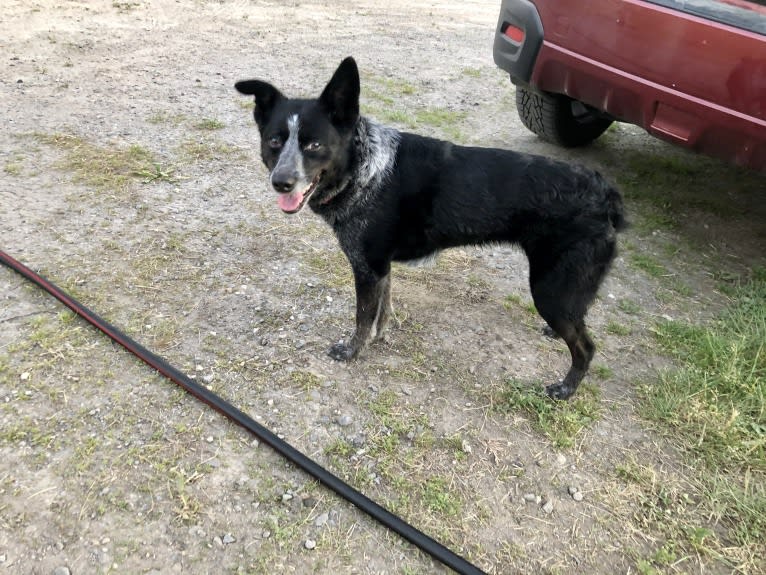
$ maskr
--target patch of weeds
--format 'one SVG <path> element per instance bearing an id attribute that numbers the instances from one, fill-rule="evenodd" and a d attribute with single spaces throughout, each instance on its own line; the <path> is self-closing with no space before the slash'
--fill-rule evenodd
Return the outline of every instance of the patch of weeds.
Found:
<path id="1" fill-rule="evenodd" d="M 203 476 L 199 471 L 194 471 L 190 472 L 180 467 L 176 467 L 169 470 L 170 477 L 172 481 L 170 489 L 171 498 L 174 502 L 174 511 L 176 515 L 176 520 L 187 525 L 196 523 L 199 517 L 202 505 L 198 498 L 189 492 L 188 486 Z"/>
<path id="2" fill-rule="evenodd" d="M 472 78 L 480 78 L 482 74 L 482 70 L 478 68 L 464 68 L 460 71 L 462 75 Z"/>
<path id="3" fill-rule="evenodd" d="M 494 403 L 496 409 L 502 412 L 521 411 L 528 414 L 536 427 L 558 447 L 571 447 L 574 443 L 576 436 L 592 423 L 600 418 L 600 394 L 597 387 L 587 384 L 581 384 L 575 396 L 568 401 L 556 401 L 549 398 L 542 387 L 532 387 L 511 378 L 504 385 Z"/>
<path id="4" fill-rule="evenodd" d="M 113 1 L 112 6 L 117 9 L 121 13 L 127 13 L 141 7 L 141 3 L 133 1 L 118 1 Z"/>
<path id="5" fill-rule="evenodd" d="M 610 320 L 605 328 L 606 332 L 612 335 L 621 336 L 627 336 L 632 333 L 632 329 L 628 326 L 620 323 L 613 320 Z"/>
<path id="6" fill-rule="evenodd" d="M 395 108 L 383 101 L 376 101 L 374 102 L 368 102 L 362 105 L 363 113 L 383 123 L 406 129 L 414 129 L 417 125 L 414 117 L 403 110 Z"/>
<path id="7" fill-rule="evenodd" d="M 632 300 L 628 299 L 621 299 L 618 303 L 618 309 L 627 314 L 634 315 L 638 315 L 642 310 L 641 306 L 636 302 Z"/>
<path id="8" fill-rule="evenodd" d="M 338 250 L 332 250 L 328 251 L 318 251 L 312 252 L 305 258 L 305 262 L 313 272 L 323 277 L 328 286 L 337 288 L 342 287 L 347 287 L 353 285 L 353 275 L 349 264 L 344 254 Z"/>
<path id="9" fill-rule="evenodd" d="M 525 300 L 520 294 L 508 294 L 503 301 L 503 307 L 508 311 L 515 309 L 513 308 L 520 309 L 525 313 L 537 317 L 538 313 L 534 303 L 530 300 Z"/>
<path id="10" fill-rule="evenodd" d="M 310 372 L 301 370 L 296 370 L 290 373 L 290 379 L 291 383 L 299 387 L 303 390 L 307 392 L 321 387 L 321 378 L 318 376 Z"/>
<path id="11" fill-rule="evenodd" d="M 378 86 L 384 90 L 388 94 L 405 96 L 414 94 L 418 91 L 415 86 L 404 80 L 396 78 L 375 76 L 366 74 L 363 73 L 362 77 L 365 84 L 373 84 Z M 365 95 L 370 88 L 363 88 Z"/>
<path id="12" fill-rule="evenodd" d="M 150 183 L 160 181 L 176 182 L 174 175 L 174 170 L 164 168 L 159 164 L 154 163 L 151 167 L 142 168 L 135 171 L 135 175 L 143 180 L 144 183 Z"/>
<path id="13" fill-rule="evenodd" d="M 660 473 L 632 457 L 616 467 L 617 475 L 633 489 L 631 512 L 632 520 L 641 531 L 650 530 L 656 534 L 661 534 L 662 544 L 653 554 L 637 559 L 637 567 L 647 573 L 672 571 L 677 572 L 678 557 L 704 556 L 742 573 L 750 573 L 766 550 L 764 542 L 766 498 L 763 485 L 751 484 L 743 491 L 735 486 L 730 478 L 714 470 L 705 473 L 698 469 L 690 475 L 695 478 L 693 483 L 680 483 L 671 475 Z"/>
<path id="14" fill-rule="evenodd" d="M 344 438 L 338 438 L 324 449 L 324 453 L 327 455 L 332 455 L 344 458 L 348 458 L 353 454 L 355 450 L 352 444 Z"/>
<path id="15" fill-rule="evenodd" d="M 393 97 L 387 94 L 382 93 L 372 89 L 367 89 L 365 92 L 365 97 L 376 101 L 386 106 L 391 106 L 395 105 L 395 101 Z"/>
<path id="16" fill-rule="evenodd" d="M 20 176 L 22 172 L 22 167 L 20 163 L 14 162 L 9 162 L 4 165 L 3 170 L 6 174 L 16 177 Z"/>
<path id="17" fill-rule="evenodd" d="M 415 112 L 415 121 L 419 124 L 434 127 L 441 131 L 444 135 L 453 140 L 458 141 L 462 139 L 462 135 L 459 128 L 460 125 L 467 115 L 465 112 L 461 112 L 442 109 L 423 109 Z"/>
<path id="18" fill-rule="evenodd" d="M 470 302 L 478 302 L 486 300 L 491 291 L 491 283 L 479 277 L 470 274 L 466 280 L 467 288 L 462 298 Z"/>
<path id="19" fill-rule="evenodd" d="M 690 287 L 677 278 L 676 275 L 669 271 L 667 267 L 655 257 L 645 253 L 635 252 L 630 255 L 629 260 L 634 267 L 642 271 L 654 279 L 662 280 L 663 284 L 669 289 L 680 295 L 688 297 L 692 295 L 692 291 Z"/>
<path id="20" fill-rule="evenodd" d="M 235 147 L 210 138 L 205 138 L 201 139 L 188 139 L 179 146 L 179 152 L 186 161 L 195 162 L 229 159 L 242 156 L 242 151 Z"/>
<path id="21" fill-rule="evenodd" d="M 437 477 L 429 477 L 422 486 L 422 498 L 423 502 L 428 509 L 445 517 L 456 517 L 460 514 L 462 505 L 458 496 L 449 486 L 447 481 L 443 478 Z"/>
<path id="22" fill-rule="evenodd" d="M 695 478 L 694 500 L 684 503 L 684 511 L 695 510 L 695 514 L 688 518 L 675 510 L 672 522 L 667 513 L 643 514 L 663 525 L 668 537 L 691 553 L 708 555 L 728 566 L 736 565 L 739 572 L 752 572 L 759 558 L 766 554 L 766 392 L 766 269 L 754 270 L 751 280 L 737 287 L 731 303 L 713 320 L 701 326 L 672 321 L 660 322 L 654 330 L 660 348 L 675 359 L 678 367 L 661 373 L 658 382 L 640 388 L 641 414 L 656 425 L 686 454 L 687 476 Z M 649 503 L 663 499 L 662 484 L 641 466 L 634 463 L 631 470 L 621 470 L 620 475 L 641 485 L 643 499 Z"/>
<path id="23" fill-rule="evenodd" d="M 673 152 L 662 155 L 637 151 L 627 159 L 627 165 L 620 173 L 618 178 L 621 188 L 629 199 L 643 202 L 663 228 L 677 223 L 675 214 L 680 214 L 684 208 L 696 208 L 727 219 L 747 212 L 747 203 L 732 201 L 731 195 L 723 192 L 700 194 L 700 189 L 724 190 L 723 182 L 737 181 L 737 194 L 760 194 L 763 186 L 762 177 L 755 172 L 751 173 L 703 158 Z"/>
<path id="24" fill-rule="evenodd" d="M 595 364 L 590 366 L 589 373 L 595 377 L 601 380 L 608 380 L 613 378 L 614 374 L 613 370 L 607 366 L 600 364 Z"/>
<path id="25" fill-rule="evenodd" d="M 207 118 L 198 121 L 193 124 L 194 128 L 200 130 L 211 131 L 223 129 L 226 125 L 224 123 L 216 119 Z"/>
<path id="26" fill-rule="evenodd" d="M 147 182 L 172 181 L 172 169 L 164 168 L 155 159 L 152 153 L 136 144 L 126 147 L 108 147 L 98 146 L 88 142 L 81 137 L 67 134 L 43 134 L 37 133 L 29 136 L 36 141 L 58 148 L 64 152 L 66 158 L 58 165 L 64 169 L 73 172 L 77 181 L 101 191 L 122 191 L 132 181 L 138 179 Z"/>
<path id="27" fill-rule="evenodd" d="M 662 349 L 679 362 L 679 368 L 661 373 L 659 382 L 643 389 L 643 412 L 646 417 L 667 427 L 684 448 L 714 465 L 723 467 L 742 466 L 766 472 L 766 322 L 766 269 L 755 270 L 752 280 L 738 288 L 730 305 L 717 319 L 705 325 L 694 325 L 673 321 L 660 322 L 655 329 L 655 335 Z"/>
<path id="28" fill-rule="evenodd" d="M 160 111 L 154 113 L 146 119 L 150 124 L 162 124 L 174 126 L 179 126 L 185 121 L 186 117 L 182 114 L 170 114 Z"/>
<path id="29" fill-rule="evenodd" d="M 518 294 L 509 294 L 504 298 L 503 302 L 503 306 L 506 310 L 510 311 L 514 307 L 521 306 L 523 301 L 521 296 Z"/>
<path id="30" fill-rule="evenodd" d="M 658 279 L 669 276 L 667 268 L 653 256 L 643 253 L 631 253 L 630 260 L 634 267 L 644 272 L 651 277 Z"/>

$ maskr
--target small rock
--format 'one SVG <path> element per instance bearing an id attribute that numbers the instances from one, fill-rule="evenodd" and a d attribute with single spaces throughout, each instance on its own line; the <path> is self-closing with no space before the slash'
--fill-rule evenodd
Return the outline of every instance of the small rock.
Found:
<path id="1" fill-rule="evenodd" d="M 52 575 L 71 575 L 71 572 L 69 568 L 65 566 L 60 566 L 55 569 L 54 570 Z"/>
<path id="2" fill-rule="evenodd" d="M 567 490 L 570 495 L 574 495 L 575 493 L 579 491 L 579 490 L 576 486 L 570 485 Z"/>
<path id="3" fill-rule="evenodd" d="M 567 461 L 566 457 L 562 454 L 558 454 L 556 459 L 558 464 L 561 465 L 565 465 Z"/>
<path id="4" fill-rule="evenodd" d="M 304 546 L 307 550 L 311 550 L 315 549 L 316 545 L 315 541 L 311 539 L 307 539 L 304 544 Z"/>
<path id="5" fill-rule="evenodd" d="M 552 513 L 553 509 L 553 504 L 551 500 L 547 500 L 541 507 L 544 513 L 548 514 Z"/>
<path id="6" fill-rule="evenodd" d="M 21 380 L 24 381 L 28 380 L 30 377 L 30 372 L 23 372 L 20 377 L 21 377 Z"/>
<path id="7" fill-rule="evenodd" d="M 283 503 L 289 502 L 289 501 L 293 499 L 293 495 L 290 493 L 284 493 L 281 498 Z"/>
<path id="8" fill-rule="evenodd" d="M 308 496 L 309 497 L 305 497 L 302 501 L 303 506 L 308 508 L 312 508 L 316 506 L 317 502 L 317 501 L 314 497 Z"/>
<path id="9" fill-rule="evenodd" d="M 230 533 L 226 533 L 222 539 L 223 544 L 230 544 L 235 542 L 236 540 Z"/>
<path id="10" fill-rule="evenodd" d="M 576 492 L 572 494 L 572 496 L 573 499 L 578 502 L 582 501 L 584 497 L 583 493 L 579 491 Z"/>
<path id="11" fill-rule="evenodd" d="M 349 415 L 343 415 L 337 418 L 336 417 L 336 422 L 339 426 L 343 427 L 347 427 L 353 423 L 353 417 Z"/>
<path id="12" fill-rule="evenodd" d="M 534 493 L 528 493 L 523 496 L 523 497 L 526 502 L 534 502 L 536 501 L 537 497 Z"/>
<path id="13" fill-rule="evenodd" d="M 261 534 L 261 538 L 263 539 L 267 539 L 270 537 L 271 533 L 269 530 L 264 530 Z"/>
<path id="14" fill-rule="evenodd" d="M 217 536 L 215 536 L 213 540 L 216 545 L 220 547 L 223 547 L 223 541 L 221 537 Z"/>
<path id="15" fill-rule="evenodd" d="M 472 452 L 472 448 L 470 444 L 466 440 L 462 440 L 461 447 L 462 451 L 467 454 L 471 454 Z"/>
<path id="16" fill-rule="evenodd" d="M 314 522 L 314 525 L 318 527 L 322 527 L 323 526 L 328 522 L 329 518 L 329 514 L 327 513 L 323 513 L 316 517 L 316 518 Z"/>

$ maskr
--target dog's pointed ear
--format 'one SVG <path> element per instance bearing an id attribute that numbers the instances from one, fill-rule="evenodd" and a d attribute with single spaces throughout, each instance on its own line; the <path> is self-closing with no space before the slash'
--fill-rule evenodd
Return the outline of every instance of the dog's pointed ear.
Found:
<path id="1" fill-rule="evenodd" d="M 355 61 L 351 56 L 343 60 L 326 86 L 319 99 L 320 104 L 329 114 L 333 124 L 340 127 L 349 128 L 356 124 L 359 114 L 360 83 L 358 69 Z"/>
<path id="2" fill-rule="evenodd" d="M 235 83 L 235 88 L 241 93 L 247 95 L 254 95 L 255 103 L 254 115 L 257 125 L 261 128 L 268 122 L 274 109 L 278 103 L 287 99 L 277 88 L 266 82 L 258 80 L 244 80 Z"/>

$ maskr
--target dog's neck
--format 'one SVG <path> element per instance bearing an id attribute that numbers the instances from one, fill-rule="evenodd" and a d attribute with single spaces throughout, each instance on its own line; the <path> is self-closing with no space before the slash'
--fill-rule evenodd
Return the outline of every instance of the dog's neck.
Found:
<path id="1" fill-rule="evenodd" d="M 324 203 L 329 205 L 338 202 L 343 206 L 339 209 L 336 205 L 332 210 L 316 210 L 332 225 L 342 219 L 356 206 L 366 203 L 379 189 L 393 169 L 401 134 L 397 130 L 382 125 L 365 117 L 360 117 L 355 127 L 355 132 L 351 142 L 351 164 L 349 172 L 336 185 L 334 191 Z"/>

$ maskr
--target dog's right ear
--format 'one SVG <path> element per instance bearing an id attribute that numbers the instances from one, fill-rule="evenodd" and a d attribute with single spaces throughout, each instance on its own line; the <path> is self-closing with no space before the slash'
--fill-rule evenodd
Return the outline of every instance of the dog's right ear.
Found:
<path id="1" fill-rule="evenodd" d="M 286 98 L 279 90 L 269 83 L 258 80 L 244 80 L 235 83 L 235 88 L 241 93 L 247 95 L 253 95 L 255 102 L 254 117 L 259 129 L 266 125 L 273 111 L 277 104 Z"/>
<path id="2" fill-rule="evenodd" d="M 329 114 L 334 125 L 350 129 L 356 122 L 359 116 L 360 78 L 355 60 L 351 57 L 347 57 L 340 64 L 319 98 L 319 102 Z"/>

